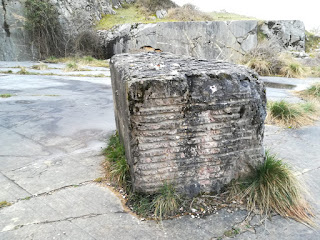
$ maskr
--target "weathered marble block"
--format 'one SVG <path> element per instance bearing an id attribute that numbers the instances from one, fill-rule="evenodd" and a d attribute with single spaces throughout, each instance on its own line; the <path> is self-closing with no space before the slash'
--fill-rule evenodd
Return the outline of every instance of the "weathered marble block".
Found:
<path id="1" fill-rule="evenodd" d="M 262 82 L 258 79 L 258 75 L 244 67 L 220 61 L 197 60 L 193 58 L 165 53 L 143 53 L 134 55 L 124 54 L 114 56 L 111 60 L 111 72 L 116 121 L 118 132 L 125 146 L 127 160 L 130 166 L 133 186 L 136 191 L 152 193 L 161 187 L 164 181 L 172 182 L 180 192 L 193 196 L 201 192 L 217 192 L 233 179 L 248 173 L 251 168 L 264 161 L 264 150 L 262 144 L 264 129 L 264 121 L 266 114 L 266 101 L 265 88 Z"/>

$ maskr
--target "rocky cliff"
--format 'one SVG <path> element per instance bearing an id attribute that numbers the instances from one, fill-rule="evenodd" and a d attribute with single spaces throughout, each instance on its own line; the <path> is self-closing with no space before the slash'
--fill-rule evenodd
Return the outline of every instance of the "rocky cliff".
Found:
<path id="1" fill-rule="evenodd" d="M 257 46 L 259 28 L 267 39 L 276 39 L 280 49 L 303 51 L 305 47 L 304 24 L 300 21 L 266 21 L 258 28 L 258 21 L 232 21 L 230 22 L 173 22 L 150 24 L 126 24 L 107 31 L 98 31 L 100 46 L 103 51 L 105 58 L 109 58 L 115 54 L 126 52 L 134 52 L 144 47 L 150 47 L 164 51 L 192 56 L 200 58 L 213 59 L 233 60 L 253 49 Z M 118 8 L 124 2 L 130 3 L 134 0 L 84 0 L 80 1 L 60 0 L 47 0 L 58 10 L 58 20 L 65 43 L 65 49 L 74 45 L 74 40 L 82 35 L 86 38 L 93 37 L 98 38 L 92 27 L 96 22 L 100 20 L 103 14 L 115 14 L 114 9 Z M 25 20 L 25 0 L 0 0 L 0 60 L 30 60 L 38 58 L 37 47 L 33 44 L 24 28 Z M 83 35 L 89 31 L 91 35 Z M 89 46 L 96 45 L 89 42 Z"/>
<path id="2" fill-rule="evenodd" d="M 24 27 L 26 19 L 25 18 L 25 4 L 26 0 L 0 0 L 0 60 L 10 61 L 13 60 L 29 60 L 36 59 L 38 55 L 36 50 L 36 46 L 33 46 L 31 41 L 28 37 Z M 119 7 L 122 2 L 132 2 L 132 0 L 78 0 L 74 1 L 66 0 L 48 0 L 57 10 L 59 14 L 58 20 L 66 41 L 70 41 L 76 38 L 81 33 L 85 31 L 91 30 L 93 25 L 100 20 L 103 14 L 113 14 L 116 12 L 112 9 Z"/>
<path id="3" fill-rule="evenodd" d="M 24 29 L 24 20 L 25 22 L 24 13 L 24 0 L 0 0 L 0 60 L 4 60 L 8 61 L 13 60 L 31 60 L 37 55 L 29 40 L 26 32 Z"/>

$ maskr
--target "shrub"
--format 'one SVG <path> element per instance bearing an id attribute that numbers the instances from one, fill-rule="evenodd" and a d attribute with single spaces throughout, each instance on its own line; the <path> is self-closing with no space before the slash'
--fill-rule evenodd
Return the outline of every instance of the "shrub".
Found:
<path id="1" fill-rule="evenodd" d="M 62 56 L 64 53 L 64 47 L 65 45 L 63 36 L 61 32 L 60 25 L 58 19 L 58 12 L 52 4 L 47 0 L 26 0 L 25 5 L 26 12 L 25 16 L 26 16 L 25 28 L 29 33 L 34 44 L 38 51 L 40 58 L 44 58 L 51 55 L 58 56 Z"/>
<path id="2" fill-rule="evenodd" d="M 9 98 L 13 96 L 10 94 L 0 94 L 0 98 Z"/>
<path id="3" fill-rule="evenodd" d="M 260 210 L 260 214 L 269 214 L 272 210 L 284 217 L 289 217 L 306 224 L 313 225 L 313 222 L 311 218 L 313 215 L 311 208 L 303 197 L 304 192 L 296 178 L 288 166 L 275 156 L 266 151 L 266 158 L 264 163 L 259 166 L 253 171 L 251 176 L 245 179 L 241 179 L 233 182 L 231 186 L 230 195 L 231 199 L 245 200 L 248 210 L 252 211 L 257 208 Z"/>
<path id="4" fill-rule="evenodd" d="M 143 8 L 146 12 L 153 14 L 155 13 L 155 11 L 162 9 L 166 9 L 173 8 L 177 7 L 177 4 L 170 0 L 137 0 L 136 3 L 139 8 Z"/>
<path id="5" fill-rule="evenodd" d="M 279 71 L 283 64 L 279 58 L 278 55 L 279 57 L 280 50 L 276 47 L 275 40 L 269 40 L 265 41 L 261 41 L 257 46 L 257 47 L 246 54 L 242 58 L 240 63 L 245 65 L 258 73 L 258 74 L 263 75 L 276 75 Z"/>
<path id="6" fill-rule="evenodd" d="M 202 12 L 197 9 L 194 5 L 190 4 L 186 4 L 180 8 L 173 8 L 169 9 L 167 18 L 176 20 L 177 21 L 212 21 L 213 19 L 210 15 Z"/>

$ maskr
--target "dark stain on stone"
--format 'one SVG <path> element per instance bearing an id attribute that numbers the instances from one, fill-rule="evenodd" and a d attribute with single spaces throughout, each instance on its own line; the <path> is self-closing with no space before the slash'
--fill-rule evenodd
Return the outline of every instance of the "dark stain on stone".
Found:
<path id="1" fill-rule="evenodd" d="M 6 0 L 2 0 L 2 5 L 4 13 L 4 22 L 3 27 L 6 33 L 6 36 L 9 37 L 10 37 L 11 33 L 10 32 L 10 27 L 8 23 L 7 22 L 6 16 L 7 14 L 6 9 L 6 5 L 4 1 Z"/>

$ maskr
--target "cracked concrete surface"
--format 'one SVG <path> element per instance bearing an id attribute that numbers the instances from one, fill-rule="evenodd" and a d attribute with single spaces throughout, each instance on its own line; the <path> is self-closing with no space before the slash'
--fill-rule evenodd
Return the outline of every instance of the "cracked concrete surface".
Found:
<path id="1" fill-rule="evenodd" d="M 0 74 L 0 93 L 12 93 L 13 97 L 0 100 L 0 201 L 10 201 L 11 206 L 0 209 L 0 240 L 31 239 L 179 239 L 210 239 L 219 237 L 246 218 L 248 212 L 239 210 L 231 213 L 224 209 L 215 214 L 202 219 L 193 218 L 186 216 L 177 219 L 164 221 L 160 224 L 152 221 L 142 221 L 124 210 L 120 200 L 110 189 L 93 182 L 95 178 L 103 176 L 100 164 L 103 160 L 100 150 L 106 146 L 106 139 L 115 129 L 110 79 L 78 78 L 66 76 L 28 76 Z M 295 169 L 311 191 L 310 200 L 314 207 L 317 216 L 319 216 L 320 177 L 320 163 L 317 151 L 320 146 L 320 121 L 314 125 L 296 130 L 266 126 L 265 145 L 284 158 Z M 320 239 L 320 233 L 299 223 L 276 216 L 262 223 L 260 217 L 254 216 L 250 222 L 251 230 L 238 235 L 234 239 Z M 274 89 L 266 89 L 271 93 Z"/>

